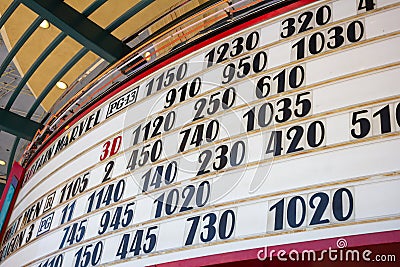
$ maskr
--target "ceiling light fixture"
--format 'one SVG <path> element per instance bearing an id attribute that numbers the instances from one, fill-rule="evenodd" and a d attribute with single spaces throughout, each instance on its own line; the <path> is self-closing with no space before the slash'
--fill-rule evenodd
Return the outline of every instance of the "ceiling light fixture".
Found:
<path id="1" fill-rule="evenodd" d="M 40 27 L 44 29 L 48 29 L 50 27 L 50 23 L 46 20 L 43 20 L 40 25 Z"/>
<path id="2" fill-rule="evenodd" d="M 64 90 L 69 87 L 68 86 L 65 82 L 61 81 L 58 81 L 56 84 L 56 86 L 60 89 Z"/>
<path id="3" fill-rule="evenodd" d="M 4 160 L 0 160 L 0 165 L 4 166 L 5 164 L 6 166 L 6 162 Z"/>
<path id="4" fill-rule="evenodd" d="M 151 58 L 151 53 L 148 51 L 144 53 L 144 57 L 146 61 L 149 61 Z"/>

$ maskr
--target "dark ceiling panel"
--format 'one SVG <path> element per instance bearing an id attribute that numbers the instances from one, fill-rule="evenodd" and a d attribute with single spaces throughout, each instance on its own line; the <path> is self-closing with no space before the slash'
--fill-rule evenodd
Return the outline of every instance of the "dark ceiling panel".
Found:
<path id="1" fill-rule="evenodd" d="M 4 109 L 0 109 L 0 119 L 1 117 L 0 126 L 0 130 L 3 130 L 14 135 L 22 138 L 28 140 L 32 140 L 36 132 L 42 125 L 36 122 L 24 117 Z"/>

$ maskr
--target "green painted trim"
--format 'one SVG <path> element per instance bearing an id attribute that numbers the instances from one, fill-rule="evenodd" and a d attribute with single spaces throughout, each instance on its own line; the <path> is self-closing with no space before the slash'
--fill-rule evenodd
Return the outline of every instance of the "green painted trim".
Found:
<path id="1" fill-rule="evenodd" d="M 1 119 L 0 124 L 0 129 L 11 134 L 27 140 L 32 140 L 34 136 L 38 129 L 42 127 L 42 125 L 36 122 L 17 114 L 5 109 L 0 108 L 0 115 Z"/>
<path id="2" fill-rule="evenodd" d="M 88 49 L 92 51 L 109 62 L 113 62 L 127 54 L 131 49 L 124 43 L 79 12 L 64 2 L 59 0 L 18 0 L 23 4 L 44 18 Z"/>

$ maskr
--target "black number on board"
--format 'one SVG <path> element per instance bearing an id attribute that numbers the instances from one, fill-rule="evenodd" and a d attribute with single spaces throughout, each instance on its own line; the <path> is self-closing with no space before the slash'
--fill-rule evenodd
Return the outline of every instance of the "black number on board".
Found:
<path id="1" fill-rule="evenodd" d="M 310 197 L 307 206 L 307 200 L 302 196 L 296 196 L 289 198 L 282 198 L 269 208 L 269 212 L 272 212 L 274 218 L 273 225 L 273 230 L 281 230 L 285 228 L 285 221 L 286 221 L 288 228 L 296 228 L 304 226 L 310 226 L 331 223 L 331 217 L 325 215 L 326 213 L 330 214 L 329 207 L 332 211 L 332 219 L 339 221 L 346 221 L 350 219 L 353 213 L 353 203 L 354 201 L 353 196 L 350 190 L 346 188 L 342 188 L 335 191 L 332 198 L 325 192 L 319 192 L 314 194 Z M 309 206 L 312 214 L 308 215 L 312 218 L 309 223 L 305 223 Z"/>
<path id="2" fill-rule="evenodd" d="M 134 231 L 134 233 L 128 233 L 123 235 L 116 255 L 118 257 L 121 259 L 125 259 L 128 256 L 137 256 L 141 254 L 146 254 L 151 253 L 154 249 L 156 245 L 157 239 L 157 234 L 158 226 L 153 226 L 146 229 L 139 229 Z"/>
<path id="3" fill-rule="evenodd" d="M 260 128 L 269 127 L 274 120 L 277 123 L 282 123 L 287 121 L 294 117 L 300 118 L 305 116 L 309 114 L 312 106 L 310 101 L 311 97 L 311 92 L 305 92 L 299 94 L 295 96 L 295 101 L 292 101 L 292 98 L 282 98 L 277 101 L 273 102 L 267 102 L 258 107 L 254 107 L 244 114 L 243 117 L 246 121 L 247 131 L 251 131 L 255 129 L 256 123 Z"/>
<path id="4" fill-rule="evenodd" d="M 169 69 L 165 72 L 159 75 L 156 79 L 152 78 L 146 85 L 147 91 L 146 95 L 148 96 L 153 93 L 153 90 L 156 89 L 156 91 L 160 90 L 171 85 L 174 81 L 179 81 L 183 79 L 186 76 L 188 67 L 186 62 L 182 63 L 175 72 L 176 67 L 173 67 Z"/>
<path id="5" fill-rule="evenodd" d="M 59 247 L 59 250 L 63 248 L 67 245 L 71 245 L 78 242 L 82 241 L 86 231 L 87 219 L 72 224 L 63 229 L 64 233 L 63 238 Z"/>
<path id="6" fill-rule="evenodd" d="M 182 152 L 186 150 L 189 146 L 197 147 L 205 143 L 213 142 L 218 137 L 219 133 L 220 125 L 218 120 L 213 120 L 206 123 L 199 124 L 194 127 L 186 129 L 180 132 L 180 136 L 182 136 L 181 140 L 179 145 L 178 152 Z M 191 140 L 189 143 L 189 139 Z"/>
<path id="7" fill-rule="evenodd" d="M 139 141 L 145 141 L 149 139 L 171 130 L 175 124 L 176 116 L 176 111 L 171 111 L 167 114 L 158 116 L 154 119 L 143 125 L 139 125 L 132 133 L 132 146 L 137 144 Z"/>
<path id="8" fill-rule="evenodd" d="M 167 108 L 177 103 L 180 103 L 186 100 L 195 96 L 199 93 L 201 86 L 202 82 L 200 77 L 196 77 L 192 82 L 188 82 L 184 84 L 178 89 L 173 88 L 167 92 L 166 99 L 165 98 L 166 103 L 163 107 Z"/>
<path id="9" fill-rule="evenodd" d="M 95 244 L 89 244 L 80 248 L 75 254 L 74 257 L 74 267 L 80 267 L 95 266 L 99 264 L 102 256 L 104 245 L 102 241 L 99 241 Z"/>
<path id="10" fill-rule="evenodd" d="M 126 184 L 125 180 L 121 180 L 114 184 L 110 184 L 104 187 L 103 187 L 99 190 L 94 191 L 89 197 L 88 200 L 88 206 L 87 213 L 98 209 L 101 207 L 107 206 L 111 204 L 111 203 L 115 203 L 122 199 Z"/>
<path id="11" fill-rule="evenodd" d="M 365 11 L 369 11 L 374 9 L 376 5 L 376 0 L 359 0 L 358 6 L 358 10 L 360 11 L 364 10 Z"/>
<path id="12" fill-rule="evenodd" d="M 236 219 L 235 212 L 232 210 L 226 210 L 219 213 L 209 213 L 202 216 L 198 216 L 192 217 L 186 220 L 191 223 L 185 242 L 185 246 L 193 244 L 196 234 L 199 228 L 200 242 L 205 243 L 212 241 L 216 237 L 222 240 L 226 240 L 232 236 L 234 232 Z M 199 226 L 202 219 L 203 224 L 201 229 Z"/>
<path id="13" fill-rule="evenodd" d="M 181 189 L 175 188 L 167 192 L 162 193 L 154 202 L 156 208 L 154 217 L 157 218 L 161 217 L 163 214 L 167 215 L 171 215 L 177 212 L 178 213 L 193 209 L 193 207 L 202 207 L 207 204 L 209 200 L 211 187 L 209 181 L 202 181 L 197 187 L 193 185 L 189 185 Z"/>
<path id="14" fill-rule="evenodd" d="M 361 110 L 351 113 L 351 123 L 353 127 L 351 130 L 351 136 L 354 138 L 360 139 L 370 135 L 372 129 L 376 129 L 374 133 L 375 135 L 379 134 L 383 134 L 390 133 L 396 131 L 396 127 L 400 127 L 400 103 L 393 104 L 387 104 L 380 108 L 372 114 L 371 109 L 367 109 Z"/>
<path id="15" fill-rule="evenodd" d="M 102 184 L 103 183 L 111 179 L 112 172 L 114 168 L 115 164 L 114 160 L 110 161 L 106 164 L 105 169 L 105 174 L 102 180 Z"/>
<path id="16" fill-rule="evenodd" d="M 62 267 L 64 258 L 64 256 L 63 254 L 59 254 L 59 255 L 53 257 L 41 263 L 40 263 L 38 267 Z"/>
<path id="17" fill-rule="evenodd" d="M 271 154 L 275 156 L 297 152 L 306 149 L 301 144 L 304 136 L 309 147 L 315 148 L 320 146 L 324 143 L 325 137 L 325 127 L 322 121 L 315 121 L 310 123 L 307 128 L 303 125 L 298 125 L 290 127 L 286 132 L 285 139 L 286 137 L 287 142 L 283 142 L 283 130 L 272 131 L 269 137 L 267 145 L 266 154 Z M 288 146 L 285 153 L 281 152 L 284 150 L 283 144 L 288 142 Z"/>
<path id="18" fill-rule="evenodd" d="M 61 225 L 71 220 L 73 215 L 76 203 L 76 200 L 71 203 L 68 203 L 62 210 L 62 218 L 60 224 Z"/>
<path id="19" fill-rule="evenodd" d="M 315 14 L 311 11 L 307 11 L 301 14 L 296 18 L 292 17 L 285 19 L 282 23 L 282 30 L 280 34 L 281 38 L 287 38 L 297 33 L 306 32 L 304 31 L 310 30 L 314 28 L 314 19 L 315 21 L 315 26 L 322 26 L 326 24 L 331 21 L 332 15 L 332 11 L 330 6 L 324 5 L 315 10 Z M 295 27 L 299 26 L 298 29 Z M 297 21 L 297 26 L 295 25 Z"/>
<path id="20" fill-rule="evenodd" d="M 303 66 L 299 65 L 291 68 L 292 69 L 285 69 L 281 71 L 277 74 L 272 77 L 271 75 L 267 75 L 260 78 L 259 79 L 256 84 L 256 94 L 257 98 L 261 99 L 273 94 L 272 91 L 279 94 L 288 90 L 298 88 L 303 85 L 305 77 L 305 71 Z"/>
<path id="21" fill-rule="evenodd" d="M 354 21 L 345 26 L 341 25 L 333 27 L 328 30 L 326 35 L 322 32 L 316 32 L 309 36 L 304 37 L 292 45 L 292 49 L 295 55 L 293 60 L 298 60 L 304 58 L 308 55 L 315 55 L 323 52 L 326 48 L 333 49 L 337 48 L 345 44 L 345 40 L 348 40 L 351 44 L 360 41 L 364 36 L 364 24 L 360 21 Z"/>
<path id="22" fill-rule="evenodd" d="M 33 222 L 29 227 L 27 231 L 27 234 L 25 239 L 25 243 L 26 243 L 30 242 L 33 236 L 33 230 L 35 225 Z"/>
<path id="23" fill-rule="evenodd" d="M 108 210 L 105 212 L 103 214 L 100 221 L 100 229 L 98 230 L 98 234 L 100 235 L 105 233 L 108 229 L 116 230 L 120 228 L 124 228 L 130 225 L 132 221 L 134 213 L 134 206 L 135 204 L 136 203 L 132 202 L 122 206 L 118 206 L 116 209 L 112 210 Z"/>
<path id="24" fill-rule="evenodd" d="M 235 88 L 231 87 L 226 89 L 222 92 L 221 91 L 211 94 L 209 98 L 202 98 L 198 100 L 195 104 L 194 108 L 196 111 L 193 121 L 199 119 L 204 118 L 205 115 L 212 115 L 221 110 L 226 110 L 230 108 L 234 105 L 236 98 L 236 93 Z"/>
<path id="25" fill-rule="evenodd" d="M 178 162 L 174 161 L 169 162 L 166 166 L 162 165 L 157 166 L 154 168 L 149 169 L 142 177 L 143 181 L 144 180 L 142 188 L 142 192 L 146 192 L 150 190 L 159 188 L 164 185 L 168 185 L 175 181 L 175 180 L 177 173 L 177 163 Z"/>
<path id="26" fill-rule="evenodd" d="M 242 141 L 236 141 L 232 145 L 230 149 L 229 146 L 224 144 L 217 147 L 214 152 L 210 150 L 205 150 L 200 154 L 198 159 L 201 164 L 199 171 L 197 172 L 197 176 L 202 174 L 209 173 L 211 170 L 216 171 L 220 170 L 228 166 L 228 163 L 233 167 L 237 166 L 243 163 L 245 157 L 246 149 L 245 143 Z M 215 159 L 211 162 L 213 154 L 215 154 Z M 212 163 L 210 167 L 208 166 Z"/>
<path id="27" fill-rule="evenodd" d="M 76 196 L 76 195 L 85 191 L 87 187 L 88 183 L 88 177 L 90 173 L 88 172 L 67 183 L 61 190 L 61 194 L 59 202 L 60 204 L 65 201 L 71 198 Z"/>
<path id="28" fill-rule="evenodd" d="M 258 46 L 260 38 L 260 34 L 256 31 L 251 33 L 245 38 L 240 36 L 232 40 L 231 44 L 227 43 L 223 43 L 217 48 L 212 49 L 205 55 L 205 59 L 207 63 L 207 69 L 215 64 L 222 62 L 230 58 L 236 57 L 246 51 L 250 51 L 254 49 Z"/>
<path id="29" fill-rule="evenodd" d="M 161 155 L 163 148 L 162 140 L 158 138 L 158 140 L 151 144 L 147 144 L 145 145 L 140 149 L 136 149 L 132 151 L 128 164 L 126 168 L 126 169 L 130 169 L 132 171 L 136 168 L 137 164 L 140 168 L 150 162 L 151 163 L 153 163 L 159 159 Z M 140 155 L 139 153 L 140 150 Z"/>
<path id="30" fill-rule="evenodd" d="M 328 218 L 322 219 L 322 218 L 329 203 L 329 195 L 324 192 L 321 192 L 313 194 L 309 201 L 309 206 L 313 209 L 315 209 L 315 211 L 310 222 L 310 225 L 316 225 L 320 224 L 329 223 L 329 219 Z M 317 203 L 319 204 L 315 205 L 315 202 L 316 198 L 318 200 Z"/>
<path id="31" fill-rule="evenodd" d="M 261 51 L 256 53 L 253 57 L 249 55 L 242 58 L 237 62 L 232 62 L 228 64 L 224 67 L 222 76 L 223 76 L 222 84 L 226 84 L 230 82 L 236 78 L 243 78 L 247 76 L 253 72 L 258 73 L 265 70 L 267 67 L 267 63 L 268 57 L 266 51 Z"/>

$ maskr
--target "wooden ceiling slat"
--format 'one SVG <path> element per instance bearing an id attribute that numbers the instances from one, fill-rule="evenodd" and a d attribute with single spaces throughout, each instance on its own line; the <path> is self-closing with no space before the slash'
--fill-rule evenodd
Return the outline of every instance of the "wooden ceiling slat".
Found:
<path id="1" fill-rule="evenodd" d="M 15 1 L 13 1 L 8 7 L 2 15 L 1 14 L 0 21 L 0 28 L 2 28 L 3 27 L 5 23 L 17 8 L 19 6 L 19 2 Z"/>

